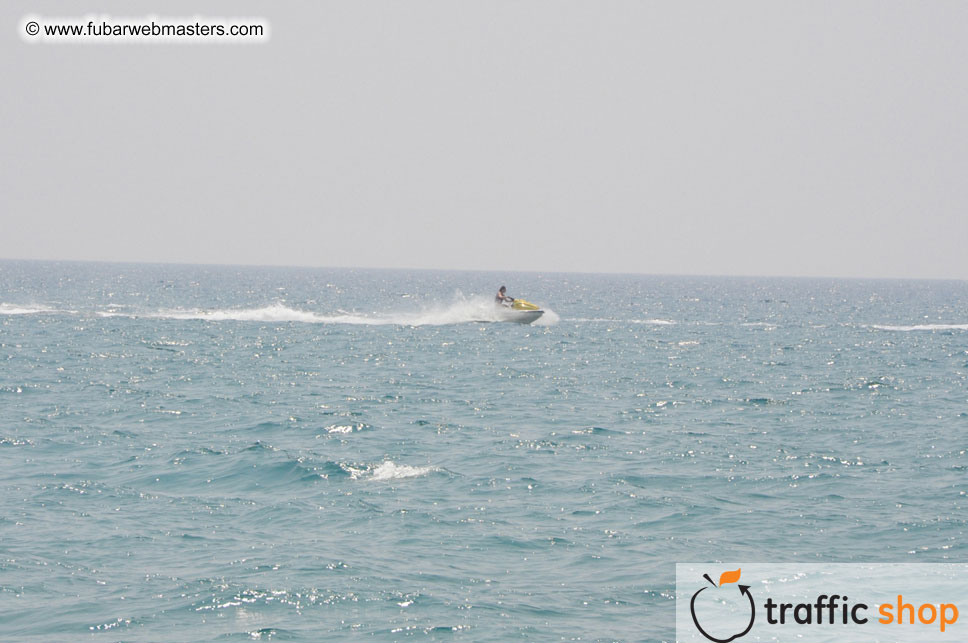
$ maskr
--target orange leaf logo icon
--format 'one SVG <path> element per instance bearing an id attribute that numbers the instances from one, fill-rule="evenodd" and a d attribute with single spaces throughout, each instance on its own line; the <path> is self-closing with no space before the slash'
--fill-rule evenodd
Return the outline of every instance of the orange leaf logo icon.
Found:
<path id="1" fill-rule="evenodd" d="M 741 573 L 741 568 L 734 571 L 727 571 L 722 573 L 720 577 L 719 585 L 721 586 L 727 583 L 734 583 L 739 581 Z"/>

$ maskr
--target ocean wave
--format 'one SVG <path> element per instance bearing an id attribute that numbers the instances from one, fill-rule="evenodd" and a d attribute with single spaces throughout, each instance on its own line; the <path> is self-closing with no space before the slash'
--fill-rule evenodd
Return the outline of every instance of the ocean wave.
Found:
<path id="1" fill-rule="evenodd" d="M 355 480 L 386 481 L 420 477 L 441 470 L 432 466 L 415 466 L 395 463 L 389 459 L 379 463 L 356 463 L 342 462 L 337 465 L 343 473 L 349 475 L 350 479 Z"/>
<path id="2" fill-rule="evenodd" d="M 361 422 L 349 424 L 335 424 L 325 427 L 325 431 L 330 434 L 349 434 L 365 430 L 370 428 L 368 424 Z"/>
<path id="3" fill-rule="evenodd" d="M 437 470 L 437 468 L 429 466 L 414 466 L 397 464 L 389 460 L 387 460 L 373 468 L 370 475 L 370 479 L 374 481 L 384 481 L 418 477 L 426 475 Z"/>
<path id="4" fill-rule="evenodd" d="M 552 326 L 557 324 L 560 320 L 559 315 L 552 310 L 546 308 L 544 314 L 539 319 L 532 323 L 533 326 Z"/>
<path id="5" fill-rule="evenodd" d="M 75 311 L 63 311 L 46 306 L 23 306 L 12 304 L 0 303 L 0 315 L 18 315 L 41 314 L 50 313 L 73 312 Z"/>
<path id="6" fill-rule="evenodd" d="M 182 320 L 232 321 L 323 323 L 340 319 L 341 316 L 325 316 L 312 312 L 300 310 L 288 307 L 282 304 L 276 304 L 259 308 L 202 310 L 204 309 L 170 309 L 138 314 L 128 314 L 127 316 L 161 319 Z M 98 312 L 101 317 L 117 316 L 121 314 L 116 312 Z M 346 315 L 349 319 L 354 316 Z M 364 318 L 360 317 L 361 323 Z"/>
<path id="7" fill-rule="evenodd" d="M 632 324 L 655 325 L 663 326 L 666 325 L 674 325 L 678 322 L 672 320 L 656 319 L 626 319 L 604 318 L 572 318 L 567 321 L 579 323 L 613 323 Z"/>
<path id="8" fill-rule="evenodd" d="M 968 324 L 923 324 L 919 325 L 911 325 L 907 326 L 899 325 L 870 325 L 869 328 L 879 330 L 904 332 L 917 331 L 957 330 L 968 330 Z"/>

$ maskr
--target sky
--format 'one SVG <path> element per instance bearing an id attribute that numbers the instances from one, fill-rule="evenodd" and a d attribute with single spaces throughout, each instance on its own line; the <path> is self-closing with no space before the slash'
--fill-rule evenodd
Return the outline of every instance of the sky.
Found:
<path id="1" fill-rule="evenodd" d="M 968 3 L 958 1 L 710 2 L 489 0 L 294 2 L 5 1 L 0 6 L 0 258 L 272 265 L 675 274 L 968 279 Z M 23 16 L 193 16 L 259 16 L 272 26 L 265 44 L 59 44 L 27 42 L 20 32 Z"/>

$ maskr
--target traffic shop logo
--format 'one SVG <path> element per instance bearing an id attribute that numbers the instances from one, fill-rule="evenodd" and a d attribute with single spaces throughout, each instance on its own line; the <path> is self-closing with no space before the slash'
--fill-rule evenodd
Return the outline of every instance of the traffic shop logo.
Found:
<path id="1" fill-rule="evenodd" d="M 708 582 L 693 594 L 690 601 L 690 613 L 695 627 L 705 638 L 716 643 L 727 643 L 744 636 L 752 629 L 755 621 L 755 602 L 748 585 L 737 584 L 741 576 L 741 569 L 724 572 L 720 575 L 719 584 L 714 583 L 707 573 L 702 576 Z M 735 614 L 744 615 L 748 609 L 748 622 L 738 632 L 734 632 L 735 626 L 731 623 L 726 624 L 720 616 L 723 606 Z"/>

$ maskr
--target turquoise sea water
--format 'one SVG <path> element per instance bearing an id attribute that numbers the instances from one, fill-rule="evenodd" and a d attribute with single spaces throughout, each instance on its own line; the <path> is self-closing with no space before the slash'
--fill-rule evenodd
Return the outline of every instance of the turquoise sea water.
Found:
<path id="1" fill-rule="evenodd" d="M 920 562 L 965 561 L 968 418 L 968 287 L 966 283 L 431 272 L 0 262 L 0 638 L 11 640 L 324 640 L 355 636 L 373 638 L 661 640 L 674 638 L 674 562 L 702 560 Z M 484 322 L 500 284 L 550 310 L 540 327 Z"/>

